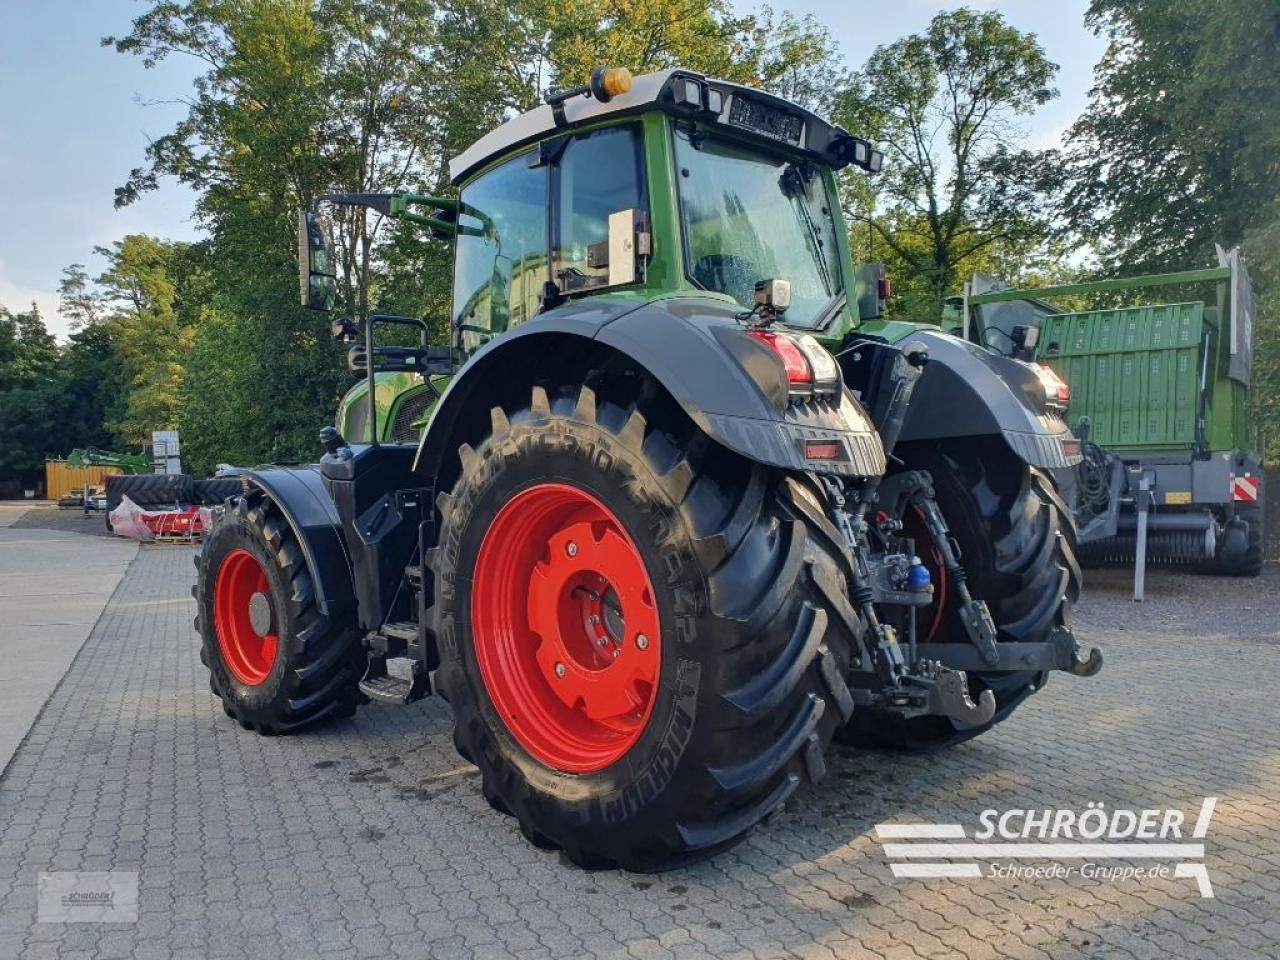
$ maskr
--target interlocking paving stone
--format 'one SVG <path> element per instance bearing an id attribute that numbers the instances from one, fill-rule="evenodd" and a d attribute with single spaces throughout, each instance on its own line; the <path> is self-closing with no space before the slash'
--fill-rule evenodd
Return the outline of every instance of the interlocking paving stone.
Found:
<path id="1" fill-rule="evenodd" d="M 739 847 L 706 863 L 656 876 L 580 871 L 522 841 L 513 821 L 492 811 L 479 794 L 476 772 L 452 750 L 448 706 L 432 699 L 406 708 L 364 707 L 354 719 L 295 737 L 261 738 L 230 722 L 210 693 L 191 627 L 191 549 L 145 546 L 0 782 L 0 958 L 456 958 L 851 958 L 1058 958 L 1280 957 L 1280 705 L 1280 568 L 1253 582 L 1152 573 L 1146 606 L 1131 605 L 1123 573 L 1091 574 L 1076 629 L 1105 648 L 1108 665 L 1093 681 L 1058 676 L 997 731 L 947 752 L 906 757 L 837 749 L 824 784 L 799 795 Z M 987 807 L 1176 807 L 1193 812 L 1206 794 L 1221 797 L 1206 846 L 1217 899 L 1201 899 L 1190 879 L 1130 882 L 893 879 L 872 830 L 880 820 L 961 822 L 971 827 Z M 35 875 L 50 870 L 134 870 L 140 873 L 140 920 L 116 925 L 37 923 Z"/>

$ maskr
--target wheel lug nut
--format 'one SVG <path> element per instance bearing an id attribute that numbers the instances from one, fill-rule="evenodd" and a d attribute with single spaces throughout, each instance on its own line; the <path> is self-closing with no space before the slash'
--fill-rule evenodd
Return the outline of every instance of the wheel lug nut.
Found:
<path id="1" fill-rule="evenodd" d="M 593 625 L 598 625 L 600 621 L 599 620 L 599 616 L 595 614 L 591 614 L 589 618 L 589 622 Z"/>
<path id="2" fill-rule="evenodd" d="M 643 634 L 639 634 L 636 639 L 636 645 L 638 649 L 643 650 L 647 649 L 649 642 L 647 636 Z"/>
<path id="3" fill-rule="evenodd" d="M 555 673 L 558 678 L 563 678 L 567 672 L 564 664 L 557 662 L 554 667 Z"/>
<path id="4" fill-rule="evenodd" d="M 569 557 L 575 557 L 578 552 L 578 545 L 574 542 L 571 541 L 567 544 L 566 551 Z"/>

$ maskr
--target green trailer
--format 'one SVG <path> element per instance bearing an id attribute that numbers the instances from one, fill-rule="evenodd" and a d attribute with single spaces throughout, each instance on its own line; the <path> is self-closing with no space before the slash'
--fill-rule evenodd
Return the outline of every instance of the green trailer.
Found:
<path id="1" fill-rule="evenodd" d="M 1136 563 L 1140 573 L 1147 560 L 1190 564 L 1207 571 L 1248 576 L 1259 574 L 1262 562 L 1264 492 L 1261 466 L 1249 413 L 1252 358 L 1253 303 L 1247 267 L 1238 250 L 1220 253 L 1218 267 L 1028 290 L 1009 289 L 980 276 L 968 285 L 959 310 L 966 338 L 1046 366 L 1069 387 L 1069 419 L 1082 443 L 1083 460 L 1059 478 L 1076 514 L 1084 563 Z M 1054 303 L 1056 298 L 1106 302 L 1107 306 L 1070 311 Z M 1163 303 L 1142 295 L 1148 291 L 1172 292 Z"/>

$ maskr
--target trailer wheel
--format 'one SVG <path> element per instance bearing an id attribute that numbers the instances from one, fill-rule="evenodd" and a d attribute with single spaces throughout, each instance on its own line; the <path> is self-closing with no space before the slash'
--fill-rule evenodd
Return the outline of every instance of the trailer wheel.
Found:
<path id="1" fill-rule="evenodd" d="M 828 533 L 805 513 L 821 513 L 799 482 L 741 459 L 692 432 L 680 411 L 599 402 L 587 386 L 555 397 L 536 386 L 531 402 L 518 412 L 492 411 L 492 431 L 479 445 L 460 448 L 462 472 L 451 493 L 440 497 L 439 545 L 429 555 L 436 590 L 432 614 L 441 660 L 436 683 L 453 708 L 458 751 L 481 768 L 484 794 L 494 808 L 517 818 L 522 834 L 542 848 L 560 848 L 579 866 L 657 870 L 722 850 L 779 807 L 800 783 L 824 774 L 823 750 L 854 705 L 844 678 L 860 622 L 847 603 L 847 588 Z"/>
<path id="2" fill-rule="evenodd" d="M 233 498 L 224 509 L 218 509 L 196 561 L 198 576 L 192 591 L 197 603 L 196 629 L 201 639 L 201 662 L 210 669 L 210 688 L 222 701 L 225 712 L 246 728 L 268 735 L 288 732 L 327 719 L 349 716 L 356 709 L 362 652 L 351 622 L 334 620 L 317 610 L 312 581 L 295 535 L 269 499 L 259 491 Z"/>
<path id="3" fill-rule="evenodd" d="M 1082 575 L 1075 554 L 1075 530 L 1071 515 L 1048 475 L 1023 463 L 998 440 L 940 447 L 904 446 L 898 451 L 910 469 L 928 469 L 933 477 L 937 502 L 958 545 L 972 595 L 986 601 L 1003 640 L 1044 642 L 1056 627 L 1069 625 L 1071 610 L 1079 595 Z M 840 734 L 840 740 L 860 745 L 909 750 L 933 749 L 973 739 L 1007 717 L 1027 696 L 1044 685 L 1047 674 L 1019 670 L 1015 672 L 969 672 L 969 684 L 974 698 L 985 688 L 993 692 L 998 707 L 990 724 L 959 730 L 945 717 L 902 718 L 861 710 Z M 969 642 L 954 608 L 941 566 L 931 555 L 926 539 L 917 539 L 917 550 L 932 573 L 940 600 L 920 617 L 921 640 L 931 642 Z M 928 538 L 921 525 L 917 536 Z"/>
<path id="4" fill-rule="evenodd" d="M 1214 560 L 1201 566 L 1202 572 L 1239 577 L 1258 577 L 1261 573 L 1264 561 L 1265 521 L 1265 509 L 1264 504 L 1265 490 L 1260 484 L 1257 500 L 1250 502 L 1237 502 L 1235 506 L 1235 518 L 1244 523 L 1246 528 L 1239 540 L 1233 543 L 1224 538 L 1220 541 L 1218 555 Z"/>

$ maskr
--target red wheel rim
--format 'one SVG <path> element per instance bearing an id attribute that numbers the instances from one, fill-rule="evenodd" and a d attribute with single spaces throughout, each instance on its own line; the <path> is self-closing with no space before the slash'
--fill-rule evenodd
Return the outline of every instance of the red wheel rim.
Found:
<path id="1" fill-rule="evenodd" d="M 270 585 L 264 569 L 256 557 L 242 547 L 227 553 L 218 572 L 214 586 L 214 626 L 223 661 L 236 679 L 247 685 L 258 685 L 266 679 L 274 665 L 278 648 L 278 637 L 270 600 Z"/>
<path id="2" fill-rule="evenodd" d="M 652 710 L 661 668 L 660 623 L 652 586 L 640 553 L 618 519 L 599 499 L 573 486 L 548 482 L 521 491 L 500 510 L 483 539 L 476 564 L 471 603 L 473 645 L 486 691 L 510 732 L 532 755 L 553 768 L 568 772 L 592 772 L 616 762 L 640 739 Z"/>

